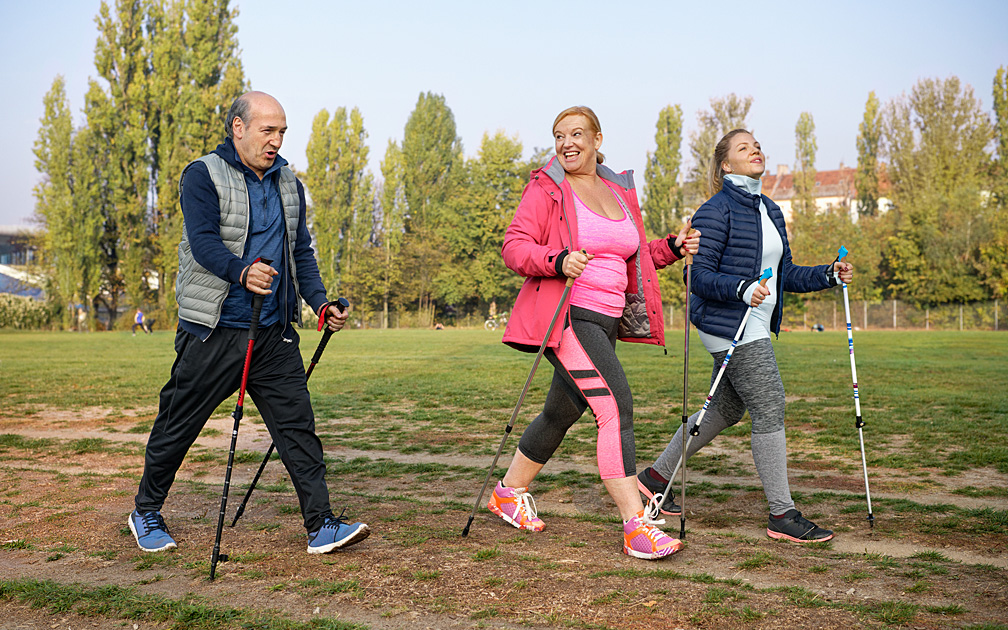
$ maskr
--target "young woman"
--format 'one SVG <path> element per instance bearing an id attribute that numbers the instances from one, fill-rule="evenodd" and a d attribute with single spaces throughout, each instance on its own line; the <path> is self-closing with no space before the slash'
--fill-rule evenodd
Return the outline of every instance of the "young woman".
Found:
<path id="1" fill-rule="evenodd" d="M 506 266 L 525 277 L 502 341 L 520 349 L 536 351 L 542 343 L 568 278 L 576 279 L 557 324 L 550 334 L 546 356 L 556 369 L 542 413 L 525 429 L 509 469 L 489 500 L 488 508 L 516 527 L 536 531 L 544 529 L 527 488 L 559 445 L 567 431 L 589 406 L 593 410 L 598 428 L 597 455 L 602 481 L 617 505 L 624 524 L 624 553 L 651 560 L 677 552 L 683 543 L 664 534 L 645 517 L 637 488 L 632 398 L 626 378 L 615 352 L 615 340 L 664 344 L 663 317 L 656 271 L 697 250 L 699 234 L 686 238 L 686 227 L 680 234 L 647 242 L 631 172 L 616 173 L 602 164 L 600 125 L 596 116 L 588 107 L 572 107 L 558 114 L 553 126 L 556 155 L 546 166 L 533 172 L 501 249 Z"/>
<path id="2" fill-rule="evenodd" d="M 696 211 L 692 224 L 703 232 L 703 246 L 693 260 L 690 319 L 714 362 L 712 383 L 749 306 L 754 308 L 696 436 L 691 440 L 687 459 L 725 429 L 739 422 L 747 409 L 752 420 L 752 455 L 768 501 L 770 512 L 767 533 L 771 538 L 803 542 L 830 540 L 834 532 L 816 526 L 795 509 L 788 485 L 784 420 L 785 396 L 769 333 L 778 334 L 782 315 L 781 291 L 812 292 L 837 285 L 838 278 L 850 284 L 854 268 L 848 263 L 836 261 L 829 265 L 801 266 L 793 264 L 781 209 L 761 193 L 761 178 L 766 164 L 759 144 L 749 131 L 738 129 L 727 133 L 717 144 L 709 169 L 710 199 Z M 682 427 L 655 463 L 638 475 L 639 490 L 648 497 L 663 491 L 682 454 Z M 762 269 L 773 268 L 773 277 L 765 288 L 756 281 Z M 669 495 L 661 506 L 661 512 L 678 514 L 680 510 Z M 691 430 L 699 414 L 694 414 L 688 422 Z"/>

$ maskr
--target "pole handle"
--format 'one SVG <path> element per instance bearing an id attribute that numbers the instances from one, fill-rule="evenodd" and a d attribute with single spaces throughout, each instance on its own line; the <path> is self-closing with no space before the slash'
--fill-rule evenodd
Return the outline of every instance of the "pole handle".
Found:
<path id="1" fill-rule="evenodd" d="M 257 337 L 260 316 L 265 296 L 254 292 L 252 300 L 252 313 L 248 339 L 253 342 Z M 272 263 L 272 260 L 264 258 L 257 258 L 252 264 L 259 262 L 269 265 Z"/>
<path id="2" fill-rule="evenodd" d="M 760 277 L 760 285 L 765 287 L 768 280 L 772 277 L 773 273 L 772 268 L 769 267 L 765 269 Z"/>
<path id="3" fill-rule="evenodd" d="M 318 363 L 329 340 L 333 333 L 332 329 L 325 328 L 322 338 L 317 347 L 311 360 L 313 365 Z M 345 298 L 341 297 L 330 304 L 334 306 L 342 313 L 349 307 L 349 303 Z M 325 310 L 320 319 L 320 325 L 324 325 Z M 327 311 L 328 305 L 325 306 Z"/>
<path id="4" fill-rule="evenodd" d="M 686 266 L 691 265 L 693 261 L 693 255 L 687 251 L 683 259 Z M 690 228 L 687 233 L 687 238 L 692 235 L 697 231 L 691 227 Z"/>

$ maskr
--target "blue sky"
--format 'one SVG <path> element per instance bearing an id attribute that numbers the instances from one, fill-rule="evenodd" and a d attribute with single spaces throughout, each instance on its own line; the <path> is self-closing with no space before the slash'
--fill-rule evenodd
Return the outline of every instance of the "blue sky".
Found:
<path id="1" fill-rule="evenodd" d="M 632 168 L 641 187 L 646 153 L 653 148 L 658 110 L 671 103 L 683 107 L 687 137 L 710 98 L 733 92 L 755 98 L 748 122 L 766 151 L 769 166 L 794 163 L 794 126 L 801 111 L 812 112 L 816 126 L 819 170 L 856 162 L 855 141 L 868 93 L 874 90 L 883 102 L 909 91 L 919 78 L 959 76 L 990 111 L 992 80 L 997 67 L 1008 64 L 1008 3 L 1001 1 L 930 2 L 779 2 L 773 3 L 585 2 L 370 2 L 237 0 L 241 56 L 251 87 L 273 93 L 286 108 L 289 128 L 281 153 L 297 167 L 306 167 L 305 150 L 312 118 L 321 108 L 360 107 L 368 133 L 374 173 L 390 139 L 398 139 L 421 91 L 443 94 L 453 112 L 467 157 L 475 155 L 483 134 L 500 129 L 521 139 L 528 156 L 534 147 L 551 146 L 550 127 L 556 112 L 572 104 L 589 104 L 601 119 L 607 163 L 618 170 Z M 79 124 L 88 77 L 96 76 L 93 61 L 98 0 L 28 2 L 0 0 L 0 27 L 8 52 L 0 73 L 5 96 L 0 102 L 0 118 L 8 125 L 0 175 L 0 224 L 27 223 L 34 210 L 33 186 L 39 179 L 32 152 L 45 95 L 57 73 L 65 76 L 75 121 Z"/>

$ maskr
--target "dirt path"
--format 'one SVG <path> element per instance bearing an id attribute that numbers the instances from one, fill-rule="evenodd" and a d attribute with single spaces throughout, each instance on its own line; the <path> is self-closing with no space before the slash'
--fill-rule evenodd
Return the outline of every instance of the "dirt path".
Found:
<path id="1" fill-rule="evenodd" d="M 872 470 L 877 523 L 870 531 L 858 485 L 818 470 L 814 480 L 799 480 L 807 471 L 793 467 L 793 489 L 808 497 L 825 490 L 840 499 L 814 502 L 809 511 L 839 533 L 829 544 L 807 547 L 770 541 L 763 533 L 760 492 L 719 489 L 727 484 L 759 482 L 691 472 L 690 483 L 709 488 L 691 499 L 685 551 L 655 564 L 621 555 L 613 505 L 599 485 L 558 484 L 535 496 L 548 528 L 540 534 L 519 532 L 481 510 L 467 539 L 458 536 L 480 484 L 468 474 L 437 476 L 398 471 L 394 466 L 341 473 L 330 485 L 335 506 L 349 505 L 353 518 L 368 521 L 375 532 L 366 542 L 323 558 L 307 556 L 295 498 L 280 464 L 271 463 L 242 522 L 225 532 L 224 545 L 232 556 L 213 584 L 206 580 L 222 471 L 218 455 L 229 443 L 230 419 L 215 418 L 198 442 L 211 457 L 189 457 L 164 510 L 180 548 L 168 554 L 142 554 L 124 526 L 142 464 L 143 433 L 126 433 L 138 419 L 89 410 L 81 413 L 0 419 L 0 433 L 51 443 L 7 447 L 0 452 L 0 579 L 117 587 L 178 600 L 197 592 L 211 606 L 255 611 L 301 622 L 328 617 L 372 628 L 677 628 L 777 628 L 780 618 L 807 628 L 889 627 L 942 628 L 1008 623 L 1008 534 L 967 535 L 940 511 L 889 508 L 885 501 L 910 500 L 915 505 L 1005 511 L 1008 499 L 962 496 L 953 492 L 964 485 L 1008 485 L 1008 480 L 988 470 L 968 477 L 944 477 L 927 489 L 893 491 L 905 477 L 898 471 Z M 71 610 L 40 610 L 15 597 L 0 597 L 0 628 L 164 627 L 109 615 L 94 617 Z M 397 465 L 436 463 L 477 469 L 487 464 L 466 456 L 332 449 L 327 454 L 341 462 L 385 460 Z M 239 435 L 239 450 L 264 452 L 269 440 L 262 425 L 247 422 Z M 557 459 L 544 472 L 595 474 L 594 462 Z M 233 484 L 243 490 L 259 463 L 237 464 Z M 749 453 L 710 445 L 734 461 L 751 466 Z M 105 447 L 77 452 L 66 443 L 89 438 Z M 678 517 L 666 523 L 665 531 L 678 532 Z"/>

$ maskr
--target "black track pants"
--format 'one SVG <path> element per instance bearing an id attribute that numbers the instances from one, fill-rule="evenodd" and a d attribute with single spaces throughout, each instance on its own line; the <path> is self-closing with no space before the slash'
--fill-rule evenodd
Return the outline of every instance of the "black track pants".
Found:
<path id="1" fill-rule="evenodd" d="M 179 328 L 174 342 L 177 355 L 168 381 L 161 391 L 159 409 L 147 444 L 144 471 L 135 500 L 137 511 L 157 511 L 161 509 L 185 455 L 216 408 L 239 390 L 248 340 L 248 331 L 244 329 L 216 328 L 205 342 Z M 260 329 L 254 347 L 246 390 L 260 412 L 294 485 L 299 500 L 306 529 L 310 532 L 321 526 L 324 516 L 331 512 L 321 443 L 315 432 L 315 425 L 296 331 L 291 342 L 284 342 L 282 335 L 284 326 L 280 324 Z"/>

